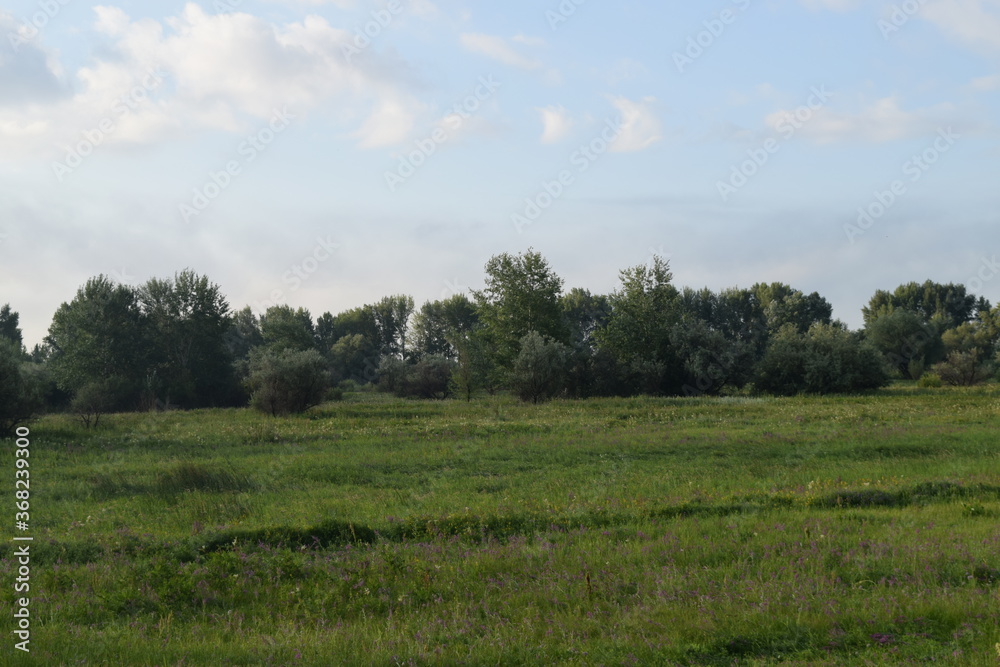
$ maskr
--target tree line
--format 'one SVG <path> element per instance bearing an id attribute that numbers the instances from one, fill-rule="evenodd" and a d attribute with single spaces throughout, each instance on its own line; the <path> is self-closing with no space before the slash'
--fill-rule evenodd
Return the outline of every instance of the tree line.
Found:
<path id="1" fill-rule="evenodd" d="M 659 258 L 621 271 L 619 289 L 604 296 L 579 288 L 568 289 L 541 254 L 531 249 L 516 255 L 503 253 L 486 262 L 484 288 L 415 306 L 412 296 L 396 295 L 333 315 L 329 311 L 314 319 L 308 310 L 279 304 L 257 314 L 248 307 L 233 311 L 218 285 L 190 270 L 132 288 L 101 275 L 90 279 L 56 311 L 44 342 L 29 352 L 23 346 L 17 313 L 8 305 L 0 309 L 0 434 L 42 410 L 71 410 L 89 425 L 98 423 L 102 414 L 118 411 L 251 405 L 274 415 L 303 410 L 355 388 L 373 388 L 402 396 L 467 399 L 479 393 L 511 392 L 534 403 L 557 396 L 710 395 L 763 392 L 778 395 L 866 391 L 885 386 L 892 377 L 919 380 L 925 384 L 975 384 L 995 376 L 1000 338 L 1000 309 L 958 285 L 930 282 L 904 284 L 892 292 L 878 290 L 863 311 L 865 328 L 854 332 L 832 317 L 832 306 L 825 298 L 776 283 L 720 290 L 676 288 L 667 262 Z"/>

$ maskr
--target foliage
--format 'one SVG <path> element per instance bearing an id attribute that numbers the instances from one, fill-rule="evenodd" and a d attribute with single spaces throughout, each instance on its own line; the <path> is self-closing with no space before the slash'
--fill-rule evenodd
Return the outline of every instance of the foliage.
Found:
<path id="1" fill-rule="evenodd" d="M 521 400 L 535 403 L 552 398 L 563 391 L 568 360 L 569 350 L 567 346 L 550 338 L 545 337 L 532 330 L 520 340 L 520 351 L 515 361 L 511 372 L 510 383 L 512 389 Z"/>
<path id="2" fill-rule="evenodd" d="M 685 395 L 717 395 L 727 386 L 742 388 L 752 380 L 756 360 L 751 344 L 739 339 L 728 339 L 722 332 L 700 319 L 687 317 L 674 327 L 670 342 L 679 358 L 683 360 L 685 379 L 683 390 Z"/>
<path id="3" fill-rule="evenodd" d="M 444 399 L 450 395 L 452 377 L 456 364 L 442 355 L 428 355 L 415 362 L 410 363 L 390 356 L 384 357 L 379 367 L 379 387 L 381 391 L 394 393 L 398 397 L 435 399 Z"/>
<path id="4" fill-rule="evenodd" d="M 957 386 L 971 386 L 979 384 L 993 377 L 997 373 L 997 368 L 992 359 L 984 355 L 981 348 L 976 347 L 966 350 L 954 350 L 949 352 L 946 359 L 932 367 L 932 371 L 946 384 Z"/>
<path id="5" fill-rule="evenodd" d="M 520 340 L 532 330 L 561 342 L 567 342 L 569 334 L 560 304 L 563 283 L 540 253 L 530 249 L 524 253 L 514 256 L 507 253 L 492 257 L 485 266 L 485 289 L 473 292 L 479 321 L 489 342 L 488 348 L 496 366 L 503 369 L 510 369 L 520 349 Z"/>
<path id="6" fill-rule="evenodd" d="M 805 333 L 799 333 L 793 325 L 787 325 L 774 336 L 757 370 L 756 386 L 766 392 L 782 395 L 793 395 L 799 393 L 823 394 L 872 390 L 888 385 L 888 377 L 877 350 L 854 335 L 837 326 L 816 324 Z"/>
<path id="7" fill-rule="evenodd" d="M 101 417 L 106 414 L 121 410 L 126 403 L 129 390 L 129 383 L 122 378 L 112 377 L 89 382 L 78 389 L 70 402 L 70 409 L 79 419 L 85 428 L 97 428 L 100 422 Z"/>
<path id="8" fill-rule="evenodd" d="M 670 340 L 670 333 L 681 317 L 677 290 L 673 287 L 668 262 L 656 256 L 650 265 L 642 265 L 623 270 L 620 275 L 622 287 L 609 298 L 612 311 L 606 325 L 596 333 L 601 346 L 609 351 L 623 368 L 629 383 L 635 391 L 653 394 L 679 393 L 681 386 L 680 364 Z"/>
<path id="9" fill-rule="evenodd" d="M 19 313 L 12 311 L 9 304 L 5 304 L 0 309 L 0 338 L 5 338 L 13 343 L 19 349 L 23 346 L 22 334 L 19 325 Z"/>
<path id="10" fill-rule="evenodd" d="M 50 365 L 54 377 L 61 388 L 75 391 L 88 384 L 112 377 L 121 381 L 130 403 L 137 404 L 140 387 L 148 365 L 148 330 L 135 289 L 116 284 L 102 274 L 87 281 L 70 303 L 63 303 L 55 313 L 46 341 L 52 351 Z"/>
<path id="11" fill-rule="evenodd" d="M 464 294 L 458 294 L 441 301 L 426 302 L 413 319 L 411 356 L 416 359 L 430 355 L 440 355 L 455 360 L 459 359 L 458 342 L 465 339 L 476 326 L 478 321 L 474 304 Z"/>
<path id="12" fill-rule="evenodd" d="M 377 380 L 378 352 L 370 339 L 361 334 L 348 334 L 339 339 L 331 348 L 328 354 L 333 375 L 336 381 L 352 380 L 360 384 L 371 382 Z"/>
<path id="13" fill-rule="evenodd" d="M 203 407 L 231 404 L 238 391 L 226 338 L 233 324 L 228 304 L 218 285 L 210 282 L 206 276 L 200 276 L 189 270 L 178 273 L 173 279 L 151 279 L 138 290 L 138 300 L 146 321 L 150 350 L 148 375 L 155 373 L 165 404 L 176 403 L 183 407 Z"/>
<path id="14" fill-rule="evenodd" d="M 978 311 L 989 310 L 990 306 L 986 300 L 968 293 L 966 287 L 960 284 L 941 284 L 928 280 L 921 284 L 913 282 L 902 285 L 892 292 L 878 290 L 866 306 L 862 310 L 866 326 L 881 316 L 894 310 L 901 309 L 914 313 L 925 323 L 936 322 L 942 330 L 956 327 L 971 320 Z"/>
<path id="15" fill-rule="evenodd" d="M 867 321 L 865 332 L 866 337 L 882 354 L 887 362 L 900 376 L 918 379 L 926 366 L 938 362 L 943 358 L 944 352 L 939 325 L 923 320 L 916 312 L 900 308 L 883 312 Z"/>
<path id="16" fill-rule="evenodd" d="M 13 434 L 17 426 L 32 419 L 41 411 L 44 405 L 44 393 L 43 386 L 28 369 L 30 365 L 25 360 L 21 344 L 6 336 L 0 336 L 0 438 L 5 438 Z"/>
<path id="17" fill-rule="evenodd" d="M 408 325 L 414 309 L 414 303 L 413 298 L 405 295 L 396 295 L 384 298 L 370 307 L 377 334 L 375 341 L 376 346 L 382 356 L 390 356 L 402 359 L 406 356 L 407 335 Z"/>
<path id="18" fill-rule="evenodd" d="M 260 328 L 264 346 L 277 351 L 288 350 L 303 351 L 315 349 L 316 343 L 313 321 L 310 312 L 303 308 L 294 309 L 287 305 L 270 306 L 260 319 Z"/>
<path id="19" fill-rule="evenodd" d="M 1000 474 L 987 462 L 996 440 L 997 386 L 926 391 L 899 385 L 864 397 L 743 398 L 629 398 L 531 404 L 500 396 L 471 401 L 412 401 L 365 393 L 288 418 L 268 419 L 251 410 L 218 409 L 120 415 L 89 432 L 66 415 L 46 415 L 32 425 L 32 477 L 41 480 L 44 520 L 32 525 L 32 596 L 57 601 L 32 628 L 31 661 L 40 664 L 264 665 L 398 664 L 816 665 L 991 664 L 1000 638 L 998 517 Z M 11 642 L 0 648 L 0 664 L 21 664 Z M 21 595 L 8 585 L 0 596 L 9 609 Z M 7 543 L 1 561 L 16 564 L 15 545 Z"/>
<path id="20" fill-rule="evenodd" d="M 331 380 L 324 358 L 315 350 L 274 349 L 264 348 L 253 351 L 251 355 L 248 385 L 251 395 L 251 405 L 258 410 L 274 416 L 285 415 L 302 412 L 322 401 Z"/>

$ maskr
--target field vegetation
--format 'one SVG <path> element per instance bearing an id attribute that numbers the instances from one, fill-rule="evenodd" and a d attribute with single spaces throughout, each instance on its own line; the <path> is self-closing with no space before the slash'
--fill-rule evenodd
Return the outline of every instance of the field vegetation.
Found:
<path id="1" fill-rule="evenodd" d="M 927 388 L 901 383 L 873 394 L 818 397 L 599 398 L 530 404 L 502 395 L 464 400 L 412 400 L 359 391 L 299 414 L 275 417 L 245 408 L 110 414 L 88 429 L 73 415 L 49 415 L 32 424 L 32 655 L 25 656 L 6 641 L 0 650 L 3 664 L 90 665 L 574 664 L 583 665 L 868 665 L 897 664 L 996 665 L 1000 638 L 1000 483 L 996 436 L 1000 402 L 998 386 Z M 2 545 L 2 579 L 14 580 L 11 543 Z M 0 598 L 14 605 L 13 587 L 4 586 Z"/>

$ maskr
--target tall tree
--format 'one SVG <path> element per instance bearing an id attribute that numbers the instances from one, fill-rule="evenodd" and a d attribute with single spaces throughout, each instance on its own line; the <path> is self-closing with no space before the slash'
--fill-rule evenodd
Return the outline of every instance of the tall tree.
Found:
<path id="1" fill-rule="evenodd" d="M 531 249 L 515 256 L 506 253 L 490 258 L 485 267 L 485 289 L 473 292 L 480 322 L 489 341 L 497 366 L 503 369 L 510 369 L 519 351 L 522 338 L 532 331 L 561 343 L 569 342 L 569 333 L 560 304 L 563 281 L 552 269 L 540 253 Z"/>
<path id="2" fill-rule="evenodd" d="M 370 306 L 379 336 L 378 345 L 383 356 L 390 356 L 401 359 L 406 356 L 407 333 L 410 318 L 414 310 L 414 301 L 412 297 L 404 295 L 394 295 L 382 299 L 377 303 Z"/>
<path id="3" fill-rule="evenodd" d="M 60 388 L 75 391 L 90 383 L 113 379 L 124 389 L 117 399 L 120 407 L 134 406 L 148 366 L 147 351 L 147 327 L 135 290 L 128 286 L 116 284 L 106 276 L 100 275 L 87 281 L 71 302 L 62 304 L 54 315 L 46 341 L 51 349 L 51 369 Z"/>
<path id="4" fill-rule="evenodd" d="M 815 292 L 808 295 L 783 283 L 760 283 L 751 288 L 764 316 L 769 330 L 772 334 L 789 324 L 793 325 L 799 333 L 804 333 L 816 324 L 832 324 L 832 305 L 824 298 Z"/>
<path id="5" fill-rule="evenodd" d="M 294 309 L 287 305 L 277 305 L 269 308 L 260 318 L 260 329 L 265 346 L 278 351 L 287 349 L 303 351 L 316 348 L 315 330 L 311 315 L 308 310 L 302 308 Z"/>
<path id="6" fill-rule="evenodd" d="M 879 289 L 862 311 L 866 325 L 883 315 L 897 309 L 904 309 L 917 314 L 924 323 L 936 322 L 943 330 L 953 328 L 970 321 L 976 316 L 977 312 L 990 310 L 989 302 L 968 292 L 965 286 L 960 284 L 941 284 L 928 280 L 921 284 L 912 282 L 898 286 L 892 293 Z"/>
<path id="7" fill-rule="evenodd" d="M 458 355 L 457 341 L 466 337 L 473 329 L 478 321 L 474 304 L 463 294 L 456 294 L 444 300 L 425 303 L 413 318 L 411 355 L 416 358 L 434 355 L 440 355 L 452 360 L 457 360 Z"/>
<path id="8" fill-rule="evenodd" d="M 163 394 L 162 399 L 187 407 L 202 407 L 230 403 L 236 387 L 232 369 L 232 360 L 225 342 L 232 323 L 229 306 L 219 286 L 188 269 L 175 275 L 173 279 L 151 279 L 138 290 L 138 300 L 149 327 L 150 360 Z"/>
<path id="9" fill-rule="evenodd" d="M 0 310 L 0 338 L 5 338 L 13 342 L 19 350 L 23 346 L 22 333 L 19 327 L 19 315 L 16 311 L 12 311 L 9 304 L 5 304 Z"/>
<path id="10" fill-rule="evenodd" d="M 670 340 L 670 333 L 679 320 L 681 311 L 677 291 L 671 283 L 673 278 L 666 260 L 656 256 L 651 264 L 635 266 L 620 272 L 621 288 L 609 297 L 612 311 L 606 326 L 598 332 L 598 338 L 602 345 L 614 355 L 631 376 L 630 382 L 634 391 L 646 393 L 676 393 L 680 391 L 682 376 L 677 358 Z"/>

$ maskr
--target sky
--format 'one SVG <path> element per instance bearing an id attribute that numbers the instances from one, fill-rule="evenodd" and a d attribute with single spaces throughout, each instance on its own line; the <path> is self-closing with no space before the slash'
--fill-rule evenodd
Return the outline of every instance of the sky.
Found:
<path id="1" fill-rule="evenodd" d="M 1000 301 L 1000 134 L 1000 0 L 710 0 L 618 0 L 237 0 L 167 1 L 5 0 L 0 7 L 0 300 L 19 312 L 27 347 L 43 340 L 55 310 L 89 278 L 101 273 L 133 286 L 190 268 L 219 284 L 234 310 L 249 304 L 257 313 L 278 302 L 332 314 L 395 294 L 410 294 L 418 304 L 483 286 L 483 266 L 492 255 L 537 249 L 566 284 L 605 294 L 617 288 L 620 269 L 668 258 L 678 286 L 723 288 L 778 281 L 827 297 L 838 319 L 859 328 L 862 307 L 876 290 L 929 279 L 962 284 L 995 303 Z"/>

